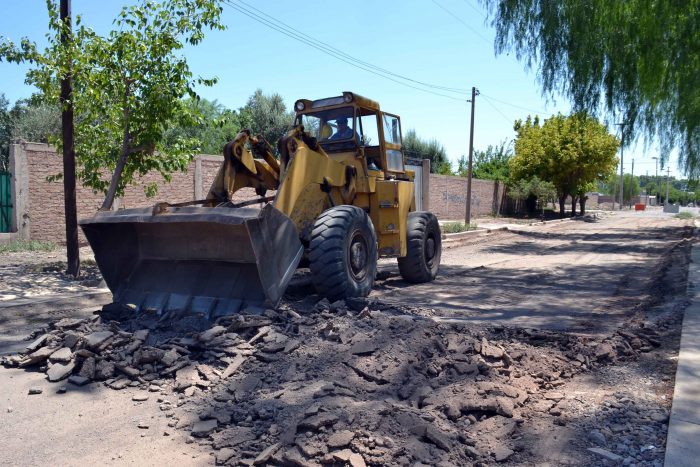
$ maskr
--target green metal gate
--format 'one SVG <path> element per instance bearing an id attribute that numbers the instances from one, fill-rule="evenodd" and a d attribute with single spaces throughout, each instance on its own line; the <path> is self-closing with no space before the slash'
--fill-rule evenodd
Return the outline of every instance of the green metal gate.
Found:
<path id="1" fill-rule="evenodd" d="M 12 203 L 10 179 L 10 173 L 4 172 L 0 172 L 0 233 L 5 233 L 10 232 L 12 221 Z"/>

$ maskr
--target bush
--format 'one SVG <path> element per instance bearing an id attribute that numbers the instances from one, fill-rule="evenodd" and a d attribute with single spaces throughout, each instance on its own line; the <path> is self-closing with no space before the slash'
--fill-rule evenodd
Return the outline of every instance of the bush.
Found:
<path id="1" fill-rule="evenodd" d="M 453 233 L 457 233 L 472 230 L 474 230 L 478 227 L 475 223 L 467 224 L 459 222 L 448 222 L 450 223 L 445 223 L 440 226 L 442 234 Z"/>
<path id="2" fill-rule="evenodd" d="M 682 219 L 691 219 L 695 217 L 691 212 L 683 211 L 685 212 L 681 212 L 675 215 L 675 218 Z"/>
<path id="3" fill-rule="evenodd" d="M 18 240 L 20 241 L 15 241 L 5 244 L 0 244 L 0 254 L 14 252 L 37 251 L 52 251 L 56 249 L 56 245 L 54 243 L 45 241 L 32 241 Z"/>

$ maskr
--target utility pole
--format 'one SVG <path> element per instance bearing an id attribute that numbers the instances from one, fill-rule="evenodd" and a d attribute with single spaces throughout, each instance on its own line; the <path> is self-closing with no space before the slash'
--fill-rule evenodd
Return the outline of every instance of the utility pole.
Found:
<path id="1" fill-rule="evenodd" d="M 667 167 L 666 189 L 666 196 L 664 205 L 665 207 L 668 206 L 669 190 L 669 183 L 670 167 Z"/>
<path id="2" fill-rule="evenodd" d="M 634 183 L 634 158 L 632 158 L 631 177 L 632 175 L 631 182 Z M 632 206 L 632 196 L 630 196 L 630 205 L 629 203 L 630 210 Z M 632 192 L 630 192 L 630 195 L 631 195 Z M 630 189 L 632 186 L 631 184 Z"/>
<path id="3" fill-rule="evenodd" d="M 66 238 L 67 266 L 66 273 L 74 277 L 78 277 L 80 270 L 76 197 L 75 157 L 74 138 L 72 86 L 72 57 L 67 63 L 68 68 L 61 80 L 60 100 L 62 109 L 62 134 L 63 166 L 64 198 Z M 64 54 L 69 50 L 69 45 L 72 40 L 71 0 L 60 0 L 60 19 L 63 26 L 60 39 Z"/>
<path id="4" fill-rule="evenodd" d="M 655 160 L 655 176 L 656 194 L 657 198 L 656 200 L 656 204 L 658 207 L 660 199 L 660 194 L 658 184 L 658 157 L 655 156 L 651 158 Z"/>
<path id="5" fill-rule="evenodd" d="M 472 182 L 472 172 L 473 150 L 474 123 L 475 105 L 475 98 L 480 92 L 474 87 L 472 87 L 472 93 L 470 102 L 471 106 L 470 133 L 469 147 L 468 166 L 467 194 L 466 199 L 465 224 L 469 226 L 471 219 L 471 204 Z"/>
<path id="6" fill-rule="evenodd" d="M 621 128 L 621 144 L 620 151 L 621 149 L 620 168 L 620 193 L 619 208 L 621 211 L 624 203 L 623 198 L 624 179 L 623 166 L 624 142 L 624 128 L 627 123 L 623 122 L 621 123 L 617 123 Z"/>

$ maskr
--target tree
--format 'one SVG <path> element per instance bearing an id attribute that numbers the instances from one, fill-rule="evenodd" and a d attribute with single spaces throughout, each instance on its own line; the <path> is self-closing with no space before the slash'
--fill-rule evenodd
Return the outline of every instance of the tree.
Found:
<path id="1" fill-rule="evenodd" d="M 269 95 L 265 95 L 261 89 L 257 89 L 254 94 L 250 96 L 246 105 L 240 109 L 240 121 L 243 126 L 250 129 L 255 134 L 262 134 L 265 139 L 275 148 L 279 139 L 292 128 L 294 119 L 294 111 L 287 112 L 283 99 L 280 95 L 276 93 Z"/>
<path id="2" fill-rule="evenodd" d="M 497 146 L 489 145 L 485 151 L 474 150 L 472 173 L 473 178 L 486 180 L 507 181 L 509 178 L 509 161 L 512 157 L 512 151 L 509 146 L 510 143 L 504 141 Z M 458 161 L 458 167 L 457 174 L 465 178 L 468 174 L 468 162 L 466 156 L 463 155 Z"/>
<path id="3" fill-rule="evenodd" d="M 632 199 L 640 194 L 640 190 L 639 177 L 636 177 L 631 174 L 624 174 L 623 181 L 623 197 L 622 204 L 630 203 Z M 619 196 L 619 175 L 613 174 L 608 177 L 606 182 L 602 184 L 603 191 L 606 195 Z"/>
<path id="4" fill-rule="evenodd" d="M 545 93 L 561 92 L 570 98 L 576 111 L 585 110 L 593 114 L 603 107 L 616 122 L 625 121 L 624 142 L 632 142 L 639 129 L 649 140 L 656 136 L 660 140 L 662 161 L 667 161 L 672 147 L 679 149 L 679 167 L 695 179 L 700 173 L 700 61 L 697 54 L 700 49 L 700 8 L 697 1 L 659 1 L 635 0 L 615 1 L 593 0 L 589 1 L 571 0 L 550 1 L 532 0 L 483 0 L 489 11 L 496 29 L 495 49 L 497 54 L 513 52 L 530 68 L 535 66 Z"/>
<path id="5" fill-rule="evenodd" d="M 218 0 L 169 0 L 159 3 L 143 0 L 140 4 L 123 8 L 115 21 L 116 30 L 103 37 L 81 24 L 80 17 L 76 18 L 72 40 L 66 48 L 60 43 L 60 33 L 65 28 L 59 18 L 56 0 L 47 0 L 49 19 L 48 47 L 41 53 L 35 44 L 25 37 L 18 46 L 8 40 L 0 43 L 0 58 L 12 62 L 28 62 L 34 66 L 27 74 L 27 82 L 36 86 L 41 92 L 43 101 L 56 106 L 59 101 L 59 82 L 69 69 L 68 63 L 73 62 L 73 103 L 76 115 L 75 146 L 79 177 L 86 186 L 107 193 L 101 209 L 110 209 L 115 196 L 121 195 L 127 185 L 135 181 L 136 176 L 157 170 L 167 182 L 173 171 L 186 169 L 192 157 L 192 139 L 182 138 L 166 141 L 166 129 L 172 125 L 191 126 L 200 123 L 201 115 L 183 100 L 183 95 L 196 99 L 195 84 L 212 86 L 216 79 L 195 79 L 185 59 L 177 53 L 187 44 L 196 45 L 203 39 L 205 29 L 224 29 L 220 22 L 221 7 Z M 148 194 L 155 194 L 156 184 L 145 187 Z M 112 172 L 111 181 L 104 179 L 105 172 Z"/>
<path id="6" fill-rule="evenodd" d="M 61 133 L 61 112 L 58 106 L 48 104 L 40 101 L 36 102 L 22 99 L 16 102 L 11 112 L 12 121 L 11 126 L 11 135 L 12 139 L 21 139 L 25 141 L 48 143 L 57 139 Z"/>
<path id="7" fill-rule="evenodd" d="M 193 144 L 189 149 L 193 152 L 218 155 L 222 154 L 224 145 L 228 142 L 233 140 L 242 127 L 241 116 L 235 111 L 227 109 L 216 101 L 211 101 L 204 99 L 186 99 L 186 105 L 190 108 L 192 113 L 199 113 L 202 117 L 196 125 L 184 126 L 174 126 L 166 130 L 165 137 L 168 144 L 173 144 L 177 141 L 190 140 Z"/>
<path id="8" fill-rule="evenodd" d="M 416 133 L 414 129 L 409 129 L 403 136 L 403 143 L 404 153 L 409 157 L 420 159 L 429 159 L 431 163 L 430 168 L 431 173 L 446 175 L 452 175 L 451 165 L 447 156 L 444 146 L 435 139 L 427 141 L 420 138 Z"/>
<path id="9" fill-rule="evenodd" d="M 509 187 L 508 192 L 511 197 L 520 203 L 527 200 L 532 202 L 527 211 L 533 211 L 537 204 L 541 210 L 542 217 L 544 215 L 544 209 L 548 203 L 554 201 L 557 193 L 556 189 L 552 183 L 541 180 L 536 175 L 529 179 L 521 179 L 513 183 Z"/>
<path id="10" fill-rule="evenodd" d="M 517 133 L 515 144 L 515 155 L 510 162 L 511 178 L 516 181 L 536 176 L 545 181 L 551 182 L 555 186 L 559 200 L 561 216 L 564 216 L 565 208 L 564 204 L 567 197 L 571 195 L 574 204 L 580 194 L 583 187 L 599 179 L 607 178 L 613 171 L 617 162 L 615 155 L 618 145 L 618 139 L 609 133 L 604 125 L 582 112 L 568 116 L 556 115 L 546 120 L 541 126 L 538 118 L 532 119 L 528 117 L 525 122 L 518 120 L 514 127 Z M 572 205 L 572 214 L 575 213 L 575 204 Z"/>

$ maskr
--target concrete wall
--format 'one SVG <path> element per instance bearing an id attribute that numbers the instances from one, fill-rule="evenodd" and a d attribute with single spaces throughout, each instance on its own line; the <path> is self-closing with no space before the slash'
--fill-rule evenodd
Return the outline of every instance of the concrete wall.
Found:
<path id="1" fill-rule="evenodd" d="M 15 206 L 13 228 L 19 238 L 51 241 L 63 244 L 65 235 L 63 185 L 61 181 L 47 182 L 46 177 L 62 173 L 62 158 L 49 145 L 21 142 L 10 146 L 10 165 L 12 176 L 12 190 Z M 222 156 L 199 155 L 190 164 L 186 172 L 173 174 L 170 183 L 165 182 L 159 174 L 152 173 L 140 178 L 135 185 L 128 187 L 123 197 L 115 201 L 114 209 L 151 206 L 159 201 L 180 202 L 204 199 L 222 161 Z M 423 208 L 434 212 L 441 219 L 464 219 L 466 188 L 466 178 L 430 174 L 423 177 Z M 491 214 L 500 205 L 504 186 L 493 181 L 473 180 L 472 189 L 473 197 L 472 208 L 473 216 Z M 105 196 L 80 185 L 76 186 L 78 220 L 95 215 Z M 234 201 L 243 201 L 255 196 L 253 189 L 248 188 L 238 191 Z M 154 182 L 159 186 L 158 194 L 150 199 L 145 196 L 143 187 Z M 429 164 L 423 163 L 424 174 L 429 172 Z M 84 243 L 85 239 L 80 232 L 80 242 Z"/>

